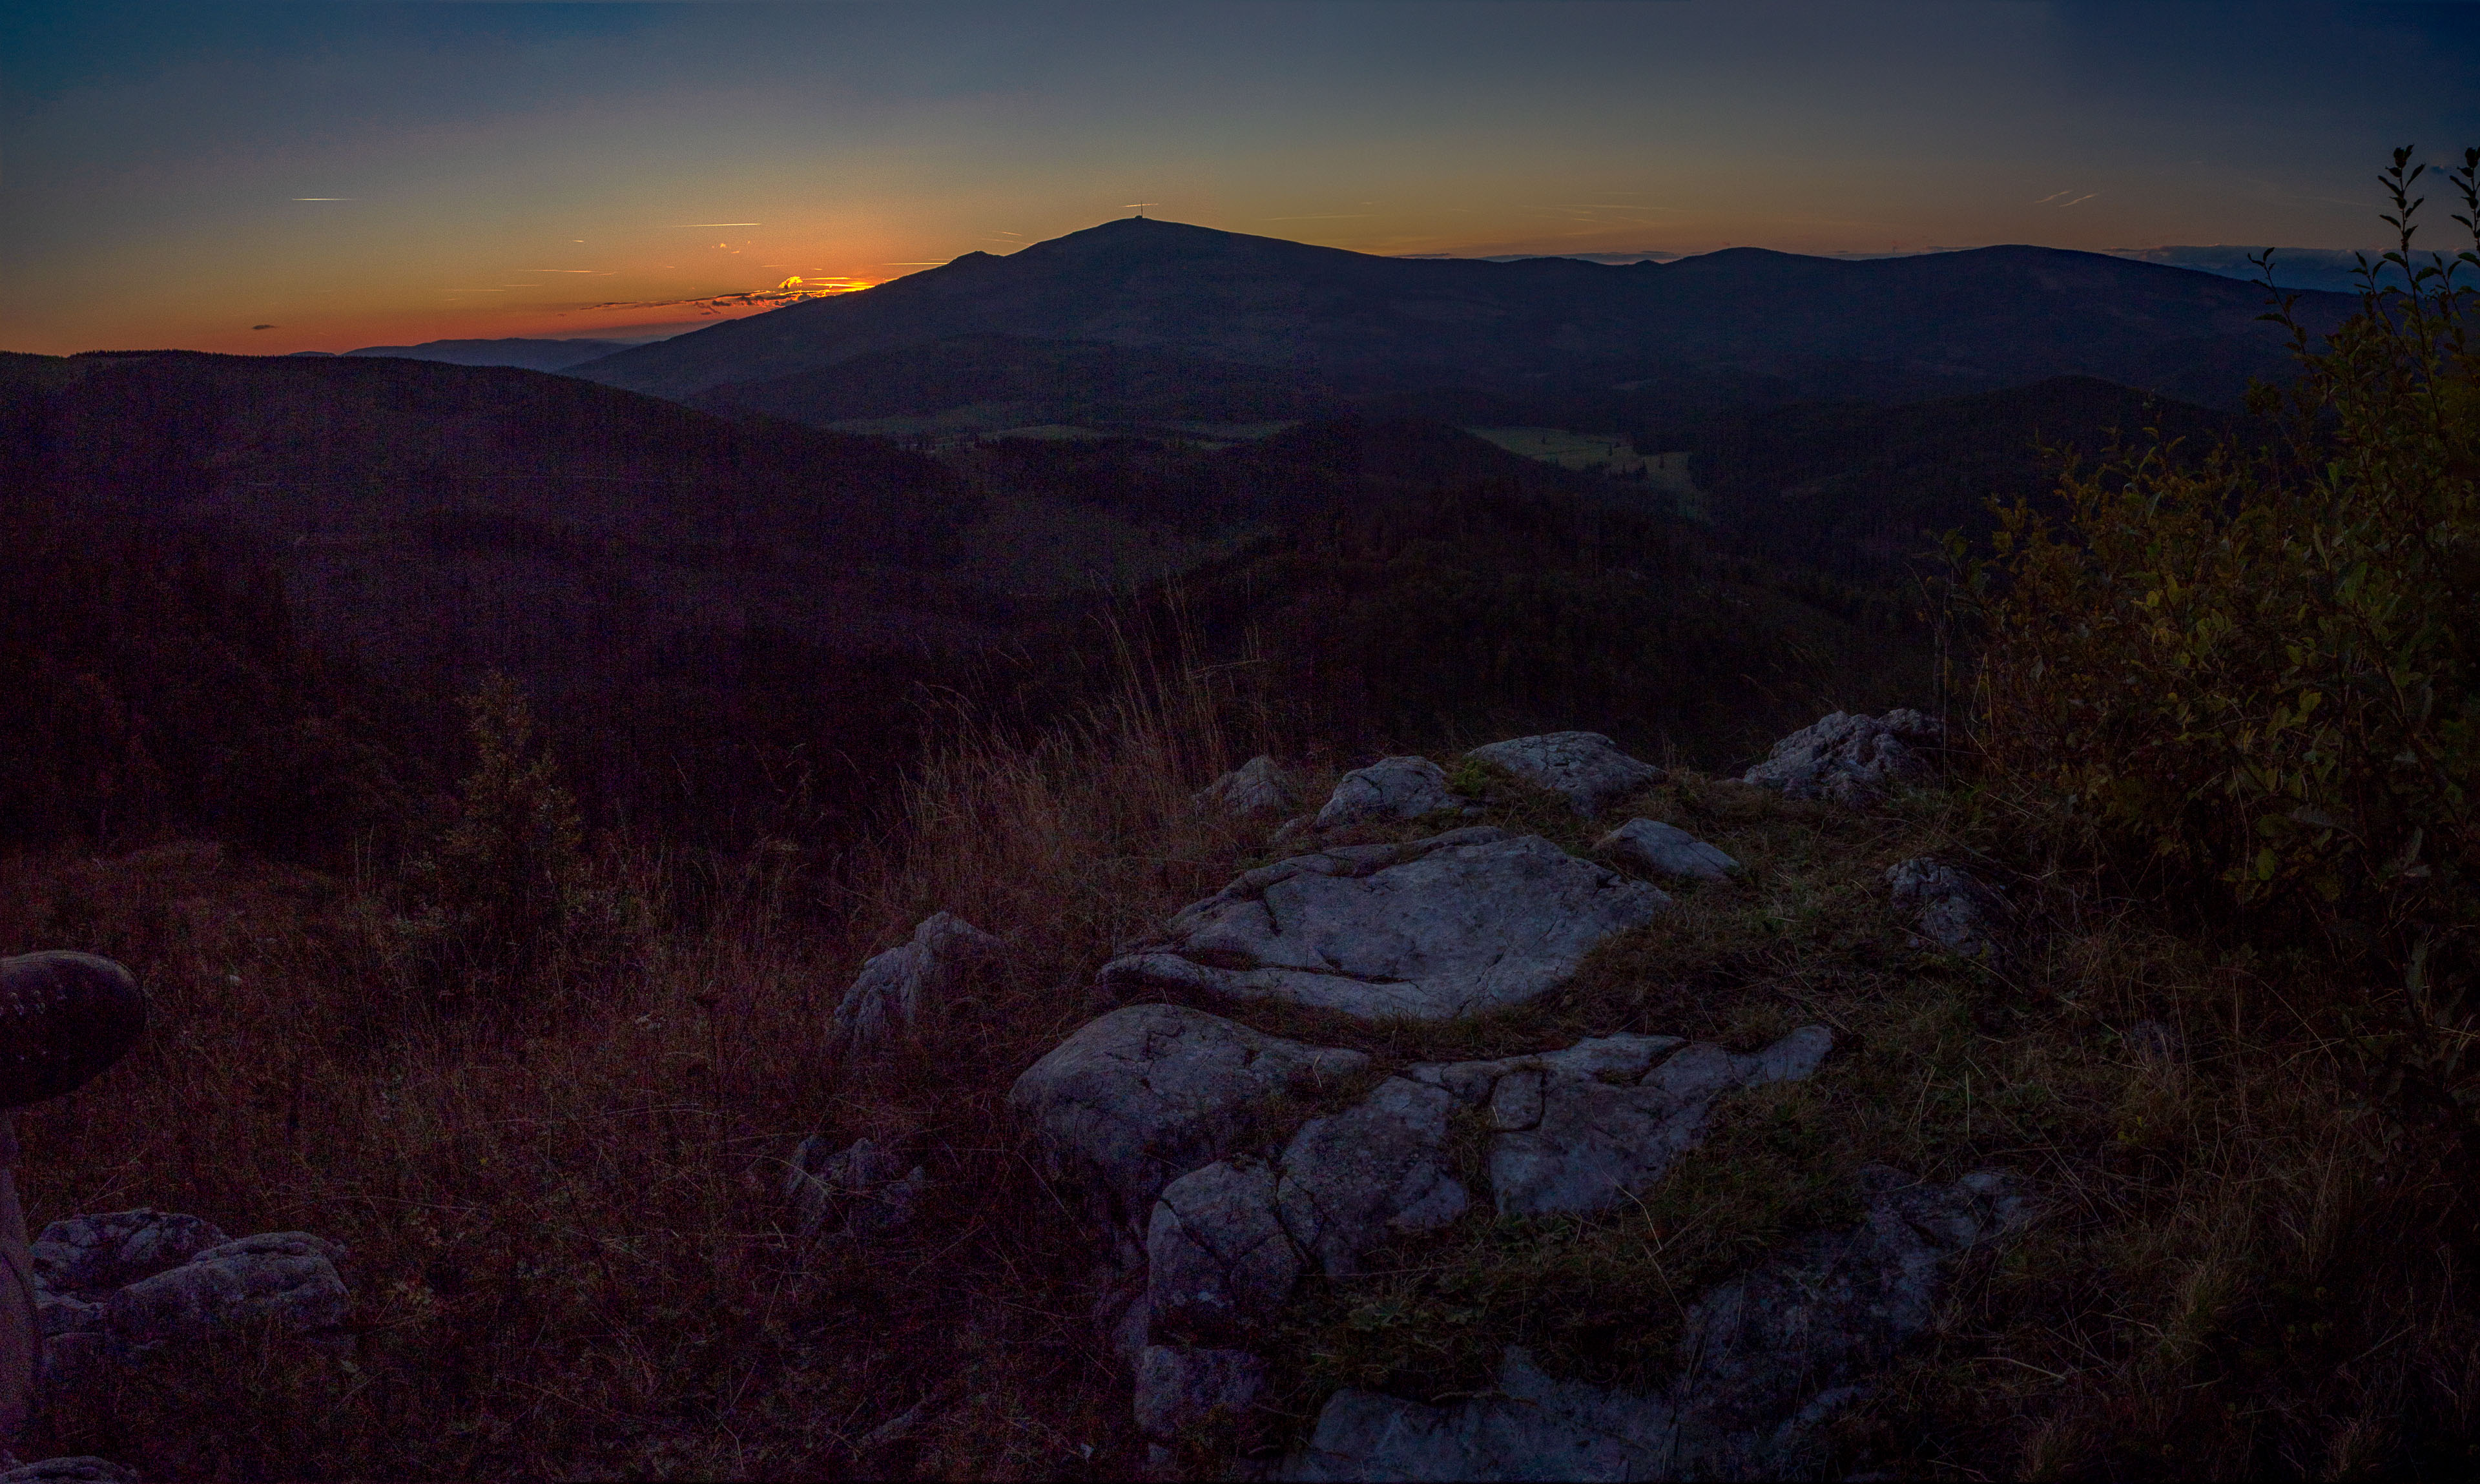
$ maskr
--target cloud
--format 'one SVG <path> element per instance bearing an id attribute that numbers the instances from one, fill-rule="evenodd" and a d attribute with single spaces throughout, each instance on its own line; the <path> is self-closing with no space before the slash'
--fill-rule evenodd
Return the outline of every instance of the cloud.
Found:
<path id="1" fill-rule="evenodd" d="M 309 198 L 290 198 L 297 202 L 336 202 L 356 200 L 359 198 L 345 198 L 313 197 Z"/>
<path id="2" fill-rule="evenodd" d="M 727 227 L 751 227 L 762 225 L 762 222 L 748 221 L 750 222 L 721 222 L 676 224 L 666 224 L 667 228 L 682 229 Z"/>
<path id="3" fill-rule="evenodd" d="M 265 330 L 281 327 L 273 324 L 258 324 L 251 327 L 254 330 Z"/>

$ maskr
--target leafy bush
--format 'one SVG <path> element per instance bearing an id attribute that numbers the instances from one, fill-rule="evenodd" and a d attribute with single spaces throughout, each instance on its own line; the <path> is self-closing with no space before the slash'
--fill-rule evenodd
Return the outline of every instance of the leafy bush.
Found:
<path id="1" fill-rule="evenodd" d="M 2106 847 L 2148 858 L 2260 928 L 2300 930 L 2400 987 L 2413 1059 L 2441 1092 L 2459 1082 L 2475 929 L 2480 931 L 2480 355 L 2467 341 L 2480 251 L 2415 253 L 2418 166 L 2404 148 L 2382 176 L 2399 245 L 2364 267 L 2362 311 L 2319 346 L 2292 318 L 2289 298 L 2268 317 L 2289 325 L 2303 374 L 2287 391 L 2258 387 L 2251 410 L 2283 417 L 2284 435 L 2270 448 L 2220 447 L 2199 462 L 2157 437 L 2064 480 L 2069 514 L 2057 529 L 2020 504 L 2005 514 L 1994 560 L 1975 574 L 1989 637 L 1981 678 L 1985 747 L 2001 777 Z M 2451 175 L 2480 250 L 2480 149 Z"/>

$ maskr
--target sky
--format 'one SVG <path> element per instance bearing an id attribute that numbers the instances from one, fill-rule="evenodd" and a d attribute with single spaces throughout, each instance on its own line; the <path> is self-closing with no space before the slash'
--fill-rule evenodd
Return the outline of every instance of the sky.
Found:
<path id="1" fill-rule="evenodd" d="M 1799 252 L 1882 253 L 2020 243 L 2099 250 L 2213 243 L 2354 248 L 2380 242 L 2374 174 L 2398 143 L 2438 161 L 2480 141 L 2480 4 L 2348 5 L 1715 0 L 1143 0 L 1136 4 L 839 0 L 811 3 L 117 3 L 13 0 L 0 10 L 0 350 L 179 347 L 261 354 L 499 336 L 644 338 L 762 306 L 713 296 L 876 283 L 975 250 L 1000 252 L 1131 213 L 1382 254 L 1692 253 L 1745 243 Z"/>

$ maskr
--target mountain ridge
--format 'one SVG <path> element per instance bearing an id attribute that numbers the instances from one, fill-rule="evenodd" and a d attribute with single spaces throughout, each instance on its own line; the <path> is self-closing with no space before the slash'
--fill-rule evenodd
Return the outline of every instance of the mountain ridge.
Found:
<path id="1" fill-rule="evenodd" d="M 1781 381 L 1788 400 L 1894 388 L 1898 397 L 1957 395 L 2064 374 L 2088 374 L 2207 404 L 2234 406 L 2251 377 L 2281 375 L 2287 354 L 2255 287 L 2203 272 L 2072 250 L 2010 245 L 1915 257 L 1848 261 L 1745 248 L 1621 268 L 1550 257 L 1511 262 L 1387 258 L 1150 218 L 1124 218 L 1034 244 L 1003 257 L 978 252 L 864 292 L 791 306 L 587 362 L 570 374 L 678 399 L 805 373 L 924 342 L 973 336 L 1110 344 L 1211 362 L 1280 370 L 1322 391 L 1379 396 L 1434 388 L 1608 390 L 1633 381 L 1686 385 L 1717 377 Z M 2346 295 L 2308 294 L 2298 309 L 2313 332 L 2338 321 L 2357 302 Z"/>

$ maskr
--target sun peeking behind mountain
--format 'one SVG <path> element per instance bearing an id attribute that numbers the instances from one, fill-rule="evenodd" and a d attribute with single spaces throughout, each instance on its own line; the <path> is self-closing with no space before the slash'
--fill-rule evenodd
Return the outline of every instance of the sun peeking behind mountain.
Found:
<path id="1" fill-rule="evenodd" d="M 803 300 L 832 296 L 875 287 L 878 281 L 854 277 L 805 277 L 794 274 L 771 289 L 707 296 L 653 301 L 615 301 L 583 306 L 588 311 L 691 308 L 706 314 L 719 315 L 737 310 L 776 308 Z"/>

